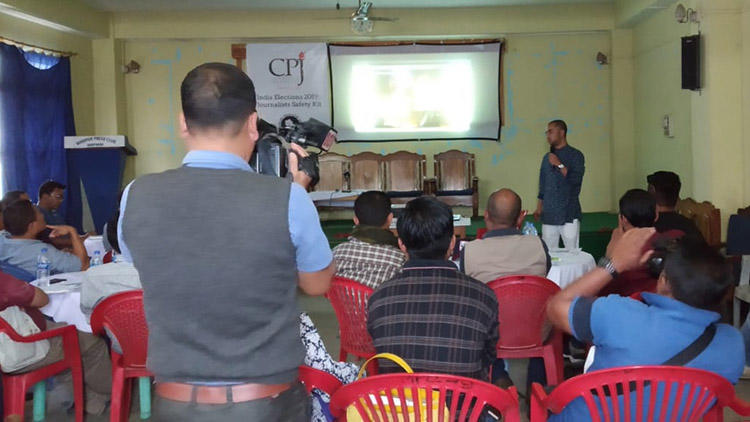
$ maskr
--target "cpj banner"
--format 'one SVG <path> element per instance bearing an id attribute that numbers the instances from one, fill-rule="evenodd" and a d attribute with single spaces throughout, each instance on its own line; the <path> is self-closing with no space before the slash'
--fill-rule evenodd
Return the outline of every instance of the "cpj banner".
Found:
<path id="1" fill-rule="evenodd" d="M 259 117 L 277 126 L 286 116 L 293 116 L 303 121 L 313 117 L 327 124 L 331 124 L 329 63 L 326 43 L 305 43 L 303 44 L 247 44 L 246 49 L 247 64 L 246 69 L 255 86 L 257 98 L 257 106 Z"/>

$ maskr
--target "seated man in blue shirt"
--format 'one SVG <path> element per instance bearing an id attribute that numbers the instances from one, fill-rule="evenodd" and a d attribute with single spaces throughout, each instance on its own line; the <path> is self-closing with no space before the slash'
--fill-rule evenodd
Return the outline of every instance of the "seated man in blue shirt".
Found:
<path id="1" fill-rule="evenodd" d="M 82 241 L 72 226 L 47 226 L 41 212 L 29 201 L 20 200 L 11 204 L 3 210 L 3 220 L 5 228 L 10 234 L 10 238 L 0 237 L 0 261 L 24 270 L 32 274 L 36 274 L 37 259 L 42 250 L 46 248 L 46 254 L 50 261 L 50 274 L 81 271 L 87 269 L 89 265 L 89 259 Z M 51 229 L 50 238 L 69 236 L 72 241 L 72 253 L 61 251 L 37 239 L 38 235 L 48 227 Z"/>
<path id="2" fill-rule="evenodd" d="M 44 216 L 46 223 L 52 225 L 64 225 L 65 221 L 62 215 L 57 212 L 64 200 L 64 191 L 66 187 L 65 185 L 52 180 L 48 180 L 41 185 L 38 192 L 38 203 L 37 205 Z"/>
<path id="3" fill-rule="evenodd" d="M 595 299 L 596 294 L 621 273 L 637 268 L 648 260 L 652 252 L 642 252 L 655 232 L 653 227 L 627 230 L 610 251 L 609 256 L 602 259 L 597 268 L 586 274 L 554 296 L 548 304 L 548 316 L 553 324 L 584 342 L 593 343 L 597 349 L 590 371 L 626 366 L 643 365 L 660 365 L 672 359 L 714 326 L 715 334 L 704 350 L 683 366 L 712 371 L 721 375 L 733 383 L 737 382 L 744 366 L 743 340 L 738 330 L 726 324 L 720 324 L 719 307 L 732 283 L 731 274 L 722 256 L 702 242 L 686 240 L 675 242 L 663 258 L 664 268 L 658 281 L 655 293 L 642 293 L 643 302 L 615 295 Z M 577 421 L 591 419 L 584 401 L 579 398 L 569 404 L 555 419 Z"/>

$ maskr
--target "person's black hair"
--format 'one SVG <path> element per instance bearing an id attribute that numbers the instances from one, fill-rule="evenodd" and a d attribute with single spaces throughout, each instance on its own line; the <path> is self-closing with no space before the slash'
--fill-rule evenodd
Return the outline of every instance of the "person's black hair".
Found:
<path id="1" fill-rule="evenodd" d="M 119 254 L 121 253 L 119 246 L 118 235 L 118 224 L 120 213 L 118 208 L 111 220 L 107 223 L 106 232 L 107 241 L 115 252 Z"/>
<path id="2" fill-rule="evenodd" d="M 10 191 L 4 194 L 0 203 L 0 212 L 6 207 L 12 203 L 16 201 L 20 200 L 23 195 L 28 194 L 24 191 L 17 190 L 13 191 Z"/>
<path id="3" fill-rule="evenodd" d="M 444 259 L 448 251 L 454 232 L 452 211 L 449 206 L 439 201 L 433 197 L 423 196 L 410 201 L 400 214 L 397 223 L 397 230 L 399 237 L 406 248 L 410 258 L 423 259 Z"/>
<path id="4" fill-rule="evenodd" d="M 181 98 L 183 111 L 188 130 L 203 129 L 225 129 L 236 135 L 249 116 L 256 111 L 256 93 L 251 79 L 240 69 L 233 65 L 222 63 L 205 63 L 191 70 L 184 79 L 181 85 Z"/>
<path id="5" fill-rule="evenodd" d="M 44 194 L 50 195 L 57 189 L 62 189 L 63 191 L 66 187 L 66 185 L 60 183 L 53 180 L 48 180 L 42 184 L 39 188 L 38 193 L 38 197 L 41 198 Z"/>
<path id="6" fill-rule="evenodd" d="M 639 228 L 648 227 L 653 227 L 656 219 L 656 202 L 653 196 L 648 192 L 642 189 L 631 189 L 622 196 L 619 201 L 619 213 L 632 225 Z"/>
<path id="7" fill-rule="evenodd" d="M 733 283 L 732 273 L 723 256 L 713 248 L 709 246 L 701 239 L 696 239 L 685 237 L 674 243 L 664 258 L 664 275 L 671 288 L 672 294 L 675 299 L 694 307 L 714 311 L 719 310 L 728 290 Z"/>
<path id="8" fill-rule="evenodd" d="M 354 213 L 358 220 L 360 225 L 366 225 L 379 227 L 383 225 L 392 211 L 390 198 L 383 191 L 368 191 L 359 195 L 355 201 L 354 206 Z"/>
<path id="9" fill-rule="evenodd" d="M 564 120 L 556 119 L 558 120 L 554 120 L 550 121 L 548 125 L 553 125 L 563 130 L 565 137 L 567 134 L 567 129 L 568 131 L 567 125 Z"/>
<path id="10" fill-rule="evenodd" d="M 668 171 L 659 171 L 647 176 L 647 182 L 653 189 L 653 193 L 657 202 L 660 206 L 671 207 L 669 208 L 675 207 L 679 198 L 681 187 L 681 182 L 679 177 L 676 173 Z"/>
<path id="11" fill-rule="evenodd" d="M 37 217 L 35 207 L 29 200 L 19 200 L 8 205 L 3 211 L 3 222 L 6 230 L 13 236 L 19 236 L 23 235 L 27 232 L 29 224 L 35 221 Z"/>

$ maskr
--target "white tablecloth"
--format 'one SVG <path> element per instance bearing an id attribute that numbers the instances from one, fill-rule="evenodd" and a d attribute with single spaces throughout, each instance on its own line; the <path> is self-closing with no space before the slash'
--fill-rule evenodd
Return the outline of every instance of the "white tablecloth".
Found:
<path id="1" fill-rule="evenodd" d="M 103 242 L 103 236 L 90 236 L 84 240 L 84 245 L 86 249 L 88 257 L 93 257 L 95 251 L 99 251 L 102 258 L 106 253 Z"/>
<path id="2" fill-rule="evenodd" d="M 66 281 L 49 285 L 44 285 L 45 279 L 35 280 L 31 284 L 35 285 L 47 293 L 49 298 L 49 304 L 39 309 L 42 313 L 53 319 L 53 321 L 75 325 L 79 331 L 91 333 L 92 330 L 87 318 L 80 309 L 80 292 L 82 277 L 86 277 L 83 272 L 76 272 L 53 275 L 46 279 L 65 279 Z"/>
<path id="3" fill-rule="evenodd" d="M 454 227 L 469 227 L 471 224 L 471 218 L 469 217 L 462 217 L 459 219 L 454 219 Z M 392 230 L 397 228 L 397 218 L 393 218 L 389 228 Z"/>
<path id="4" fill-rule="evenodd" d="M 547 278 L 558 284 L 562 288 L 564 288 L 586 273 L 595 268 L 596 264 L 592 255 L 583 251 L 577 252 L 557 251 L 551 250 L 550 255 L 552 258 L 552 266 L 548 274 Z"/>

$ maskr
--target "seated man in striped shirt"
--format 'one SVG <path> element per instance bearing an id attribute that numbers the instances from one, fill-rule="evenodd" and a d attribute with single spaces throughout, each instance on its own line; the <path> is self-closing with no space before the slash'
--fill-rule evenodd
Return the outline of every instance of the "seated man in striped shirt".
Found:
<path id="1" fill-rule="evenodd" d="M 407 261 L 400 274 L 378 287 L 370 298 L 368 306 L 368 329 L 377 352 L 389 352 L 400 356 L 417 372 L 446 373 L 488 381 L 490 365 L 495 361 L 498 336 L 498 303 L 494 292 L 483 283 L 462 273 L 447 259 L 454 246 L 452 211 L 448 206 L 431 197 L 420 197 L 409 202 L 398 220 L 399 247 L 407 254 Z M 388 361 L 381 361 L 380 371 L 384 373 L 401 371 Z"/>
<path id="2" fill-rule="evenodd" d="M 337 246 L 333 250 L 333 255 L 336 266 L 336 275 L 342 277 L 356 281 L 368 287 L 375 289 L 382 283 L 394 277 L 401 269 L 406 259 L 404 253 L 399 249 L 397 237 L 389 230 L 393 217 L 391 210 L 391 201 L 385 193 L 380 191 L 369 191 L 361 194 L 356 200 L 354 206 L 355 215 L 354 219 L 355 227 L 348 241 Z"/>

